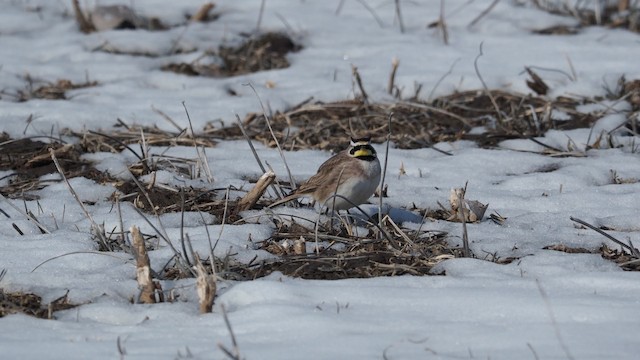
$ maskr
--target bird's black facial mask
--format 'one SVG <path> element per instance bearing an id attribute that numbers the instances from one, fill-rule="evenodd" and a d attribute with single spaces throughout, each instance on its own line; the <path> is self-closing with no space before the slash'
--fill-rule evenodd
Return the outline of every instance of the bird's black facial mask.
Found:
<path id="1" fill-rule="evenodd" d="M 374 160 L 376 157 L 376 152 L 374 148 L 370 144 L 370 138 L 366 137 L 368 138 L 351 139 L 351 147 L 348 153 L 353 157 L 363 160 L 370 161 Z"/>

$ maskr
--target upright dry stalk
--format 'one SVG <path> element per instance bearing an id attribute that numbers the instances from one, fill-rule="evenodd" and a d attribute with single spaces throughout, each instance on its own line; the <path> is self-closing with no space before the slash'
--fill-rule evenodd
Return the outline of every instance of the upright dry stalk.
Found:
<path id="1" fill-rule="evenodd" d="M 395 56 L 392 60 L 392 69 L 389 80 L 388 85 L 388 92 L 391 96 L 395 87 L 395 78 L 399 64 L 399 61 Z"/>
<path id="2" fill-rule="evenodd" d="M 190 18 L 190 21 L 197 22 L 201 22 L 205 21 L 209 18 L 209 14 L 211 10 L 215 7 L 215 4 L 211 2 L 207 3 L 206 3 L 200 7 L 198 11 Z"/>
<path id="3" fill-rule="evenodd" d="M 395 113 L 391 112 L 388 117 L 388 132 L 386 138 L 386 142 L 385 155 L 382 172 L 381 179 L 379 187 L 380 189 L 380 193 L 378 211 L 378 220 L 379 228 L 382 229 L 383 227 L 383 215 L 382 217 L 383 198 L 382 189 L 384 188 L 388 159 L 389 147 L 391 136 L 391 122 L 394 114 Z"/>
<path id="4" fill-rule="evenodd" d="M 441 0 L 440 8 L 440 12 L 438 24 L 442 32 L 444 45 L 449 45 L 449 41 L 448 30 L 445 18 L 445 13 L 444 0 Z"/>
<path id="5" fill-rule="evenodd" d="M 255 185 L 243 198 L 239 200 L 235 209 L 236 213 L 247 210 L 253 207 L 257 202 L 266 190 L 272 183 L 275 179 L 275 173 L 268 171 L 261 176 Z"/>
<path id="6" fill-rule="evenodd" d="M 352 66 L 352 73 L 357 85 L 360 90 L 363 101 L 366 104 L 368 104 L 368 96 L 364 89 L 363 85 L 362 80 L 357 67 L 353 65 Z"/>
<path id="7" fill-rule="evenodd" d="M 84 33 L 88 33 L 96 31 L 94 24 L 86 17 L 81 8 L 78 0 L 72 0 L 72 4 L 74 11 L 76 20 L 78 24 L 80 30 Z"/>
<path id="8" fill-rule="evenodd" d="M 469 246 L 468 234 L 467 230 L 465 210 L 464 201 L 464 196 L 466 192 L 467 185 L 465 183 L 465 188 L 460 191 L 456 191 L 457 195 L 458 215 L 459 219 L 462 224 L 463 234 L 462 233 L 463 247 L 463 256 L 469 258 L 471 253 Z"/>
<path id="9" fill-rule="evenodd" d="M 155 294 L 155 287 L 151 275 L 150 261 L 146 250 L 144 240 L 137 226 L 133 226 L 129 229 L 132 235 L 132 243 L 136 260 L 136 275 L 138 284 L 140 289 L 139 302 L 147 304 L 151 304 L 156 303 Z"/>
<path id="10" fill-rule="evenodd" d="M 216 278 L 214 274 L 208 274 L 197 253 L 195 256 L 195 264 L 197 276 L 196 281 L 196 287 L 199 299 L 199 309 L 201 314 L 211 313 L 217 288 L 216 285 Z"/>
<path id="11" fill-rule="evenodd" d="M 401 12 L 400 1 L 401 0 L 395 0 L 395 13 L 398 20 L 401 33 L 404 34 L 405 32 L 405 30 Z"/>
<path id="12" fill-rule="evenodd" d="M 243 85 L 248 86 L 251 88 L 259 102 L 267 125 L 271 135 L 276 145 L 276 147 L 283 162 L 286 170 L 288 174 L 291 185 L 294 186 L 295 182 L 285 157 L 284 153 L 271 125 L 271 122 L 267 114 L 267 112 L 261 98 L 252 83 L 248 83 Z"/>
<path id="13" fill-rule="evenodd" d="M 492 93 L 489 89 L 486 83 L 482 77 L 478 65 L 478 61 L 483 55 L 483 42 L 481 42 L 479 46 L 479 52 L 478 56 L 474 59 L 474 68 L 477 75 L 479 79 L 482 84 L 485 91 L 490 99 L 492 104 L 495 108 L 498 122 L 501 124 L 503 123 L 503 117 L 499 107 Z"/>

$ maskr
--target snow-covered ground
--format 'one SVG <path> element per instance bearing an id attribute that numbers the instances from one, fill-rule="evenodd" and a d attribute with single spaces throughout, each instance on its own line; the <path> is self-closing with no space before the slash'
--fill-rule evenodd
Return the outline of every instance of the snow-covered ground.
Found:
<path id="1" fill-rule="evenodd" d="M 542 154 L 543 148 L 528 140 L 508 140 L 495 149 L 482 149 L 466 141 L 436 145 L 453 157 L 431 149 L 405 150 L 390 148 L 388 167 L 389 198 L 384 201 L 393 208 L 417 207 L 435 209 L 447 202 L 450 188 L 468 185 L 468 197 L 489 204 L 489 210 L 507 218 L 502 226 L 488 220 L 467 225 L 472 250 L 479 259 L 454 259 L 441 262 L 433 271 L 447 276 L 409 276 L 329 281 L 296 279 L 276 273 L 250 282 L 219 281 L 214 313 L 199 315 L 193 278 L 162 284 L 179 295 L 178 302 L 147 305 L 130 303 L 138 294 L 133 257 L 125 252 L 97 253 L 89 219 L 61 181 L 36 192 L 39 201 L 9 200 L 20 209 L 29 208 L 52 233 L 43 235 L 23 214 L 2 201 L 0 207 L 11 218 L 0 216 L 0 268 L 8 271 L 0 283 L 1 290 L 37 293 L 47 303 L 67 293 L 71 302 L 85 305 L 55 313 L 56 320 L 42 320 L 18 314 L 0 318 L 0 347 L 3 359 L 165 359 L 174 358 L 225 359 L 219 344 L 232 349 L 231 338 L 221 312 L 225 308 L 243 359 L 425 359 L 636 359 L 640 348 L 640 272 L 627 272 L 597 254 L 572 254 L 542 249 L 556 244 L 589 249 L 620 247 L 592 230 L 577 227 L 570 215 L 602 228 L 622 241 L 640 244 L 640 138 L 619 128 L 631 107 L 625 99 L 582 108 L 602 118 L 590 129 L 548 132 L 541 141 L 564 150 L 570 142 L 581 156 L 553 157 Z M 352 65 L 357 66 L 372 100 L 393 102 L 386 89 L 393 57 L 400 61 L 396 83 L 408 97 L 422 83 L 422 99 L 483 87 L 474 66 L 482 42 L 483 54 L 476 63 L 488 88 L 527 93 L 525 66 L 549 69 L 537 71 L 551 87 L 550 96 L 590 97 L 605 94 L 623 74 L 629 80 L 640 78 L 638 34 L 604 27 L 585 28 L 575 35 L 538 36 L 530 31 L 577 21 L 504 0 L 472 26 L 468 25 L 489 6 L 490 1 L 444 0 L 449 44 L 445 46 L 439 29 L 426 27 L 440 15 L 440 1 L 401 1 L 404 33 L 400 32 L 393 1 L 266 1 L 260 30 L 286 31 L 305 48 L 288 56 L 292 67 L 227 78 L 189 77 L 159 70 L 165 64 L 192 61 L 222 44 L 236 44 L 240 33 L 256 29 L 261 1 L 217 1 L 215 11 L 221 15 L 215 22 L 184 24 L 185 14 L 195 12 L 203 2 L 137 0 L 129 4 L 141 15 L 158 17 L 173 27 L 166 31 L 122 30 L 83 34 L 77 30 L 70 1 L 0 0 L 0 130 L 14 137 L 58 135 L 63 129 L 111 131 L 118 121 L 175 130 L 156 110 L 164 112 L 183 128 L 189 127 L 182 102 L 186 104 L 196 133 L 208 123 L 233 123 L 236 116 L 260 110 L 260 104 L 247 82 L 254 84 L 261 99 L 273 109 L 284 109 L 311 97 L 325 101 L 353 99 Z M 186 213 L 184 222 L 195 250 L 208 254 L 208 235 L 221 238 L 215 256 L 233 253 L 239 262 L 274 257 L 252 245 L 269 237 L 274 229 L 269 224 L 211 225 L 214 216 Z M 216 182 L 194 181 L 189 185 L 216 188 L 246 185 L 246 179 L 261 176 L 245 141 L 223 141 L 205 151 Z M 95 221 L 107 229 L 120 228 L 120 217 L 109 198 L 116 188 L 79 177 L 69 180 Z M 67 100 L 15 101 L 17 94 L 27 88 L 27 76 L 36 86 L 66 78 L 77 84 L 96 80 L 97 86 L 67 91 Z M 317 150 L 286 153 L 295 178 L 310 177 L 329 154 Z M 128 152 L 87 154 L 97 167 L 118 177 L 135 158 Z M 461 245 L 462 225 L 444 221 L 428 221 L 424 224 L 405 222 L 404 227 L 447 231 L 451 245 Z M 135 224 L 148 234 L 154 231 L 127 202 L 120 204 L 125 229 Z M 179 244 L 181 214 L 166 214 L 159 217 L 170 239 Z M 276 150 L 255 144 L 262 157 L 283 177 L 287 174 Z M 193 147 L 151 147 L 152 153 L 198 159 Z M 585 150 L 598 134 L 610 131 L 618 147 Z M 150 253 L 152 268 L 161 268 L 174 253 L 162 246 Z M 160 56 L 117 55 L 99 50 L 107 44 L 122 51 L 133 50 Z M 505 266 L 483 259 L 517 257 Z M 83 6 L 108 5 L 117 1 L 82 1 Z M 19 237 L 13 223 L 26 234 Z"/>

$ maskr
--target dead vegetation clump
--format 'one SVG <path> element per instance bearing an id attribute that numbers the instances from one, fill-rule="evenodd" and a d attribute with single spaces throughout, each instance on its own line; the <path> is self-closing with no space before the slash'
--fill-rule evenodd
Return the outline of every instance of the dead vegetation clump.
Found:
<path id="1" fill-rule="evenodd" d="M 138 13 L 131 7 L 125 4 L 109 5 L 98 5 L 89 10 L 82 9 L 78 0 L 72 0 L 72 5 L 77 25 L 80 31 L 86 34 L 98 31 L 133 29 L 141 29 L 152 31 L 166 30 L 170 28 L 162 20 L 156 17 L 150 17 L 144 16 Z M 204 3 L 193 15 L 186 14 L 184 19 L 188 22 L 207 22 L 217 19 L 218 15 L 211 12 L 215 8 L 215 4 L 211 2 Z"/>
<path id="2" fill-rule="evenodd" d="M 597 119 L 594 115 L 578 112 L 576 107 L 586 101 L 577 99 L 561 98 L 552 100 L 545 97 L 510 93 L 500 90 L 486 91 L 468 91 L 438 98 L 430 102 L 417 101 L 399 101 L 395 103 L 370 103 L 361 99 L 329 103 L 307 101 L 286 111 L 274 113 L 269 120 L 283 148 L 294 150 L 310 148 L 337 151 L 348 143 L 352 130 L 370 132 L 373 142 L 383 143 L 386 139 L 388 116 L 393 113 L 393 128 L 391 139 L 395 147 L 405 149 L 427 148 L 436 143 L 463 140 L 476 141 L 481 147 L 493 147 L 503 140 L 517 138 L 530 138 L 543 135 L 550 129 L 565 130 L 591 126 Z M 244 118 L 243 125 L 250 137 L 272 147 L 276 145 L 269 133 L 263 114 L 251 113 Z M 214 137 L 240 139 L 243 135 L 237 125 L 221 128 L 209 123 L 204 131 Z M 570 118 L 559 120 L 553 117 L 554 111 L 565 114 Z M 477 128 L 485 128 L 481 133 L 470 131 Z M 494 100 L 500 110 L 497 114 Z"/>
<path id="3" fill-rule="evenodd" d="M 209 54 L 204 58 L 212 60 L 210 64 L 201 64 L 202 58 L 190 63 L 173 63 L 163 66 L 162 70 L 193 76 L 228 77 L 268 70 L 288 68 L 290 64 L 286 57 L 287 53 L 300 51 L 301 46 L 294 43 L 292 39 L 286 34 L 277 32 L 270 32 L 262 34 L 250 36 L 242 43 L 236 47 L 220 46 L 217 52 Z"/>
<path id="4" fill-rule="evenodd" d="M 272 262 L 257 264 L 247 270 L 248 274 L 253 277 L 265 276 L 274 271 L 279 271 L 286 275 L 308 279 L 326 279 L 330 280 L 352 278 L 366 278 L 384 276 L 394 276 L 406 274 L 417 275 L 427 275 L 436 264 L 443 260 L 461 256 L 461 249 L 452 249 L 446 240 L 446 233 L 423 231 L 405 231 L 390 224 L 391 220 L 387 218 L 384 228 L 386 234 L 379 239 L 375 237 L 375 233 L 372 225 L 367 236 L 362 237 L 351 234 L 344 227 L 337 236 L 324 232 L 317 235 L 321 244 L 316 250 L 315 245 L 316 234 L 302 226 L 281 224 L 274 236 L 263 243 L 262 248 L 280 257 L 280 259 Z M 298 246 L 296 251 L 296 242 L 304 246 Z M 307 248 L 313 249 L 307 254 Z"/>
<path id="5" fill-rule="evenodd" d="M 605 26 L 611 28 L 620 28 L 635 32 L 640 32 L 640 9 L 636 3 L 632 4 L 630 0 L 615 0 L 595 1 L 591 2 L 578 0 L 570 1 L 542 0 L 532 0 L 533 5 L 547 12 L 554 14 L 573 17 L 580 22 L 580 27 L 591 26 Z M 578 28 L 574 27 L 556 26 L 554 31 L 550 28 L 546 33 L 551 34 L 563 34 L 567 32 L 577 31 Z M 545 33 L 539 30 L 538 33 Z"/>
<path id="6" fill-rule="evenodd" d="M 7 176 L 9 180 L 9 184 L 0 188 L 0 193 L 9 197 L 21 196 L 26 192 L 40 189 L 45 186 L 40 178 L 44 175 L 57 172 L 48 149 L 53 149 L 61 164 L 64 164 L 68 177 L 82 176 L 96 180 L 104 179 L 104 175 L 96 169 L 88 162 L 79 158 L 84 153 L 80 146 L 70 144 L 65 144 L 55 140 L 48 143 L 28 138 L 13 140 L 4 135 L 5 141 L 0 142 L 0 170 L 13 172 Z"/>
<path id="7" fill-rule="evenodd" d="M 24 89 L 19 89 L 14 93 L 5 91 L 5 90 L 0 91 L 0 94 L 11 98 L 17 102 L 24 102 L 35 99 L 54 100 L 68 100 L 67 91 L 72 90 L 97 86 L 99 82 L 87 80 L 82 83 L 75 83 L 67 79 L 60 79 L 55 82 L 37 81 L 27 74 L 24 77 L 26 84 Z"/>
<path id="8" fill-rule="evenodd" d="M 0 318 L 8 315 L 21 313 L 43 319 L 54 319 L 53 314 L 54 312 L 73 308 L 79 305 L 70 303 L 67 294 L 55 300 L 48 304 L 43 305 L 41 297 L 32 293 L 12 292 L 5 292 L 0 288 Z"/>
<path id="9" fill-rule="evenodd" d="M 563 252 L 571 254 L 578 253 L 599 254 L 605 259 L 614 262 L 624 270 L 629 271 L 640 271 L 640 259 L 623 250 L 610 248 L 610 247 L 604 244 L 597 249 L 591 249 L 570 247 L 563 244 L 555 244 L 544 247 L 543 249 Z"/>

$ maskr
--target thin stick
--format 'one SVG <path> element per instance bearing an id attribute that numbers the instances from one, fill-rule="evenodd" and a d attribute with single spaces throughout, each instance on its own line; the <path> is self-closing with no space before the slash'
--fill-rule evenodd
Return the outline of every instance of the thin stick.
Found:
<path id="1" fill-rule="evenodd" d="M 471 22 L 467 27 L 467 28 L 471 28 L 492 10 L 497 4 L 500 0 L 494 0 L 493 2 L 472 21 Z"/>
<path id="2" fill-rule="evenodd" d="M 236 360 L 240 360 L 241 358 L 237 341 L 232 328 L 229 320 L 227 314 L 224 304 L 220 304 L 221 310 L 225 324 L 229 332 L 232 341 L 233 353 L 221 344 L 218 344 L 218 347 L 228 356 L 232 359 Z"/>
<path id="3" fill-rule="evenodd" d="M 395 0 L 395 10 L 396 16 L 398 20 L 401 33 L 404 34 L 405 32 L 405 30 L 402 17 L 400 4 L 400 0 Z"/>
<path id="4" fill-rule="evenodd" d="M 263 173 L 266 173 L 267 171 L 263 165 L 255 148 L 252 143 L 251 139 L 248 135 L 238 114 L 236 114 L 236 118 L 238 123 L 238 125 L 243 135 L 247 141 L 252 152 L 260 168 Z"/>
<path id="5" fill-rule="evenodd" d="M 256 33 L 259 33 L 263 16 L 265 8 L 266 2 L 266 0 L 262 0 L 261 3 L 260 7 L 259 14 L 256 26 Z"/>
<path id="6" fill-rule="evenodd" d="M 633 256 L 640 259 L 640 252 L 635 248 L 619 240 L 600 229 L 578 218 L 570 217 L 570 221 L 571 220 L 591 229 L 606 237 L 607 238 L 630 251 Z"/>
<path id="7" fill-rule="evenodd" d="M 123 260 L 122 257 L 112 253 L 100 251 L 76 251 L 68 253 L 67 253 L 55 256 L 44 261 L 40 263 L 30 271 L 32 273 L 45 264 L 56 259 L 71 255 L 83 254 L 91 254 L 95 255 L 108 256 L 121 260 Z M 125 262 L 129 261 L 130 260 L 125 260 Z"/>
<path id="8" fill-rule="evenodd" d="M 548 295 L 542 287 L 539 280 L 536 278 L 536 284 L 539 292 L 544 301 L 556 336 L 558 340 L 560 345 L 564 352 L 566 357 L 570 360 L 573 360 L 574 358 L 568 348 L 563 338 L 556 320 Z"/>
<path id="9" fill-rule="evenodd" d="M 471 252 L 469 246 L 468 233 L 466 223 L 466 218 L 464 212 L 465 207 L 463 194 L 466 194 L 467 187 L 467 183 L 465 183 L 464 191 L 458 194 L 458 200 L 459 204 L 458 209 L 458 217 L 462 224 L 463 232 L 462 236 L 463 244 L 463 253 L 464 257 L 470 257 Z"/>
<path id="10" fill-rule="evenodd" d="M 361 77 L 358 71 L 357 67 L 352 64 L 352 74 L 361 92 L 362 97 L 365 104 L 368 104 L 368 96 L 364 88 Z"/>
<path id="11" fill-rule="evenodd" d="M 387 90 L 390 95 L 393 93 L 393 89 L 395 88 L 395 79 L 396 73 L 399 65 L 399 61 L 395 56 L 392 60 L 392 69 L 389 80 L 388 84 L 388 88 Z"/>
<path id="12" fill-rule="evenodd" d="M 367 4 L 367 2 L 363 0 L 358 0 L 358 1 L 362 6 L 366 8 L 368 12 L 370 12 L 378 24 L 381 28 L 384 28 L 384 23 L 376 13 L 372 7 Z"/>
<path id="13" fill-rule="evenodd" d="M 439 21 L 438 21 L 440 29 L 442 30 L 443 40 L 445 45 L 449 45 L 448 36 L 448 29 L 446 24 L 445 15 L 445 5 L 444 7 L 445 1 L 441 0 L 440 6 L 440 10 Z"/>
<path id="14" fill-rule="evenodd" d="M 289 179 L 293 189 L 295 189 L 295 182 L 285 157 L 284 153 L 276 136 L 271 125 L 271 123 L 266 110 L 262 101 L 258 93 L 252 83 L 242 84 L 250 87 L 256 96 L 263 112 L 263 114 L 271 135 L 274 140 L 280 156 L 283 161 L 286 170 L 288 174 Z M 267 171 L 263 171 L 264 174 Z"/>
<path id="15" fill-rule="evenodd" d="M 182 186 L 180 189 L 181 204 L 181 208 L 180 231 L 180 240 L 184 258 L 186 262 L 189 267 L 192 267 L 193 265 L 190 260 L 185 245 L 184 221 L 185 207 L 185 198 L 184 189 Z"/>
<path id="16" fill-rule="evenodd" d="M 230 188 L 228 187 L 226 188 L 225 197 L 225 201 L 221 223 L 220 231 L 211 251 L 212 255 L 220 240 L 222 236 L 226 222 L 228 208 L 229 194 Z"/>
<path id="17" fill-rule="evenodd" d="M 51 232 L 43 225 L 33 216 L 32 216 L 28 213 L 23 211 L 17 206 L 8 200 L 4 195 L 0 194 L 0 198 L 8 204 L 15 210 L 22 215 L 39 227 L 41 231 L 45 232 L 47 234 L 51 234 Z M 2 212 L 9 217 L 3 210 Z"/>
<path id="18" fill-rule="evenodd" d="M 196 141 L 195 134 L 190 116 L 188 110 L 186 106 L 185 101 L 181 101 L 186 114 L 188 120 L 189 126 L 191 133 L 191 137 L 193 141 L 193 145 L 196 150 L 199 159 L 202 167 L 209 183 L 213 183 L 213 176 L 207 160 L 206 154 L 203 146 L 202 148 L 198 146 Z"/>
<path id="19" fill-rule="evenodd" d="M 383 201 L 382 190 L 384 187 L 388 162 L 389 147 L 391 136 L 391 127 L 392 119 L 394 114 L 395 113 L 391 112 L 388 117 L 388 132 L 386 138 L 386 143 L 385 154 L 381 179 L 380 186 L 379 184 L 380 192 L 378 208 L 378 222 L 381 229 L 383 225 L 383 218 L 382 213 Z"/>
<path id="20" fill-rule="evenodd" d="M 461 58 L 457 58 L 452 64 L 446 73 L 442 75 L 433 87 L 427 99 L 429 101 L 431 101 L 433 95 L 438 86 L 439 86 L 444 79 L 452 73 L 453 69 L 457 63 L 461 60 Z"/>
<path id="21" fill-rule="evenodd" d="M 109 248 L 108 243 L 101 226 L 97 224 L 82 201 L 80 199 L 78 195 L 72 187 L 64 174 L 64 171 L 61 166 L 57 158 L 53 149 L 49 149 L 50 154 L 56 168 L 73 197 L 80 206 L 82 210 L 90 221 L 93 233 L 98 239 L 103 245 L 104 243 L 105 248 Z"/>
<path id="22" fill-rule="evenodd" d="M 481 75 L 478 66 L 478 61 L 481 56 L 483 56 L 483 42 L 481 42 L 479 46 L 479 52 L 478 56 L 474 59 L 474 66 L 476 73 L 492 103 L 496 111 L 498 118 L 498 120 L 501 124 L 503 121 L 502 115 L 496 101 Z"/>

